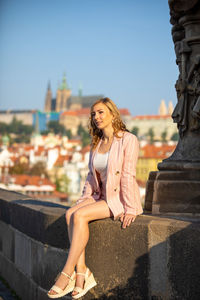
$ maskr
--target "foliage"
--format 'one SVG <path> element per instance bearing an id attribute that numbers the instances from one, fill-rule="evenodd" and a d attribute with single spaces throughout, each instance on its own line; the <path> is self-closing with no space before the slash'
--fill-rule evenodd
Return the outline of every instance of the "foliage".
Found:
<path id="1" fill-rule="evenodd" d="M 0 122 L 0 130 L 1 134 L 7 134 L 8 132 L 8 125 L 6 123 Z"/>
<path id="2" fill-rule="evenodd" d="M 47 125 L 47 127 L 49 131 L 54 133 L 55 134 L 66 135 L 66 130 L 64 126 L 57 121 L 52 121 L 54 120 L 50 121 L 49 121 Z"/>
<path id="3" fill-rule="evenodd" d="M 65 175 L 60 176 L 62 177 L 56 178 L 56 183 L 55 181 L 56 186 L 56 190 L 60 192 L 62 192 L 68 194 L 69 192 L 69 187 L 70 179 L 66 176 L 68 175 L 63 174 Z"/>
<path id="4" fill-rule="evenodd" d="M 167 137 L 167 131 L 166 130 L 162 132 L 161 137 L 162 142 L 164 143 L 168 140 L 166 139 Z"/>
<path id="5" fill-rule="evenodd" d="M 30 174 L 28 175 L 34 175 L 39 176 L 44 175 L 46 179 L 47 177 L 48 179 L 48 174 L 46 168 L 46 164 L 44 162 L 40 161 L 39 161 L 35 163 L 30 169 L 28 173 Z"/>
<path id="6" fill-rule="evenodd" d="M 70 129 L 67 129 L 66 131 L 66 135 L 70 140 L 72 138 L 72 134 Z"/>
<path id="7" fill-rule="evenodd" d="M 79 124 L 77 133 L 81 138 L 83 148 L 84 147 L 90 144 L 91 139 L 89 134 L 82 125 L 83 124 Z"/>
<path id="8" fill-rule="evenodd" d="M 14 134 L 17 136 L 13 138 L 12 137 L 12 142 L 23 143 L 29 143 L 30 141 L 30 137 L 32 133 L 34 130 L 33 126 L 23 124 L 22 121 L 17 120 L 15 116 L 10 124 L 5 124 L 7 123 L 0 122 L 0 130 L 1 134 L 5 134 L 9 135 L 10 134 Z"/>
<path id="9" fill-rule="evenodd" d="M 134 126 L 131 131 L 131 133 L 137 136 L 138 136 L 139 130 L 139 128 L 135 126 Z"/>
<path id="10" fill-rule="evenodd" d="M 12 167 L 10 168 L 9 173 L 12 174 L 27 174 L 29 172 L 29 168 L 28 164 L 17 162 L 19 163 L 17 163 Z"/>
<path id="11" fill-rule="evenodd" d="M 57 121 L 50 121 L 47 125 L 47 129 L 42 131 L 41 132 L 42 135 L 47 135 L 52 132 L 55 134 L 65 135 L 70 139 L 72 138 L 72 134 L 70 129 L 65 129 L 65 127 Z"/>
<path id="12" fill-rule="evenodd" d="M 174 141 L 178 141 L 179 137 L 179 136 L 178 132 L 174 132 L 171 137 L 171 140 Z"/>
<path id="13" fill-rule="evenodd" d="M 48 174 L 46 170 L 46 166 L 44 162 L 38 161 L 40 162 L 35 163 L 30 169 L 29 164 L 21 163 L 20 162 L 16 163 L 12 168 L 11 166 L 9 173 L 12 174 L 19 174 L 34 175 L 39 176 L 44 175 L 46 179 L 47 177 L 48 179 Z"/>
<path id="14" fill-rule="evenodd" d="M 154 138 L 155 134 L 153 128 L 149 128 L 149 132 L 148 130 L 147 135 L 149 137 L 151 145 L 154 141 Z"/>

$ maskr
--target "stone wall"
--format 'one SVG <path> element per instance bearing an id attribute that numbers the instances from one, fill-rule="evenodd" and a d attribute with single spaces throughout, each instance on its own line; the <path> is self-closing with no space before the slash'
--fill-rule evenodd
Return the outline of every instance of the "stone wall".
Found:
<path id="1" fill-rule="evenodd" d="M 114 221 L 110 219 L 101 220 L 90 223 L 90 238 L 87 248 L 87 263 L 93 272 L 98 284 L 93 290 L 86 295 L 83 299 L 142 299 L 171 299 L 190 300 L 200 299 L 199 279 L 200 275 L 200 219 L 181 216 L 162 216 L 142 215 L 127 229 L 122 230 L 119 221 Z M 69 244 L 65 222 L 65 212 L 67 207 L 57 204 L 31 199 L 17 193 L 0 190 L 0 274 L 10 285 L 22 300 L 39 300 L 48 299 L 46 293 L 53 283 L 57 274 L 62 268 L 67 256 Z"/>

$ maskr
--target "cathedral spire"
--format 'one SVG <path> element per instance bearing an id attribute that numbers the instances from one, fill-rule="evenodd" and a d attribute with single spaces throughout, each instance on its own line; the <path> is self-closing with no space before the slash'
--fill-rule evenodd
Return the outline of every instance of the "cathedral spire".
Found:
<path id="1" fill-rule="evenodd" d="M 82 93 L 83 89 L 82 84 L 82 83 L 79 84 L 78 93 L 78 94 L 80 98 L 82 97 Z"/>
<path id="2" fill-rule="evenodd" d="M 50 79 L 48 82 L 46 95 L 45 100 L 45 106 L 44 111 L 46 112 L 50 112 L 52 107 L 52 94 L 51 90 Z"/>
<path id="3" fill-rule="evenodd" d="M 159 115 L 162 116 L 167 115 L 167 108 L 165 102 L 164 98 L 163 100 L 162 98 L 159 108 Z"/>
<path id="4" fill-rule="evenodd" d="M 49 79 L 47 89 L 48 91 L 51 90 L 51 84 Z"/>
<path id="5" fill-rule="evenodd" d="M 66 79 L 66 74 L 64 71 L 62 82 L 60 89 L 63 90 L 68 90 L 69 89 Z"/>

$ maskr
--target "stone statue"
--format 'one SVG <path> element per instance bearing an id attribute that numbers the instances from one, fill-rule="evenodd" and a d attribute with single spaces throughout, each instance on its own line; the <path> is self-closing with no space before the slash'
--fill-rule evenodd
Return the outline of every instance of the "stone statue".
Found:
<path id="1" fill-rule="evenodd" d="M 179 141 L 173 154 L 168 158 L 158 164 L 158 171 L 154 172 L 150 172 L 147 184 L 145 203 L 145 210 L 155 213 L 185 214 L 200 215 L 200 0 L 168 0 L 170 9 L 170 21 L 172 25 L 172 36 L 175 48 L 176 57 L 176 61 L 179 71 L 179 75 L 175 86 L 177 94 L 177 103 L 172 114 L 173 121 L 176 122 L 179 130 Z"/>
<path id="2" fill-rule="evenodd" d="M 178 100 L 176 105 L 172 114 L 173 121 L 177 123 L 180 137 L 177 147 L 172 156 L 162 162 L 158 167 L 160 170 L 165 169 L 174 169 L 174 162 L 176 161 L 175 166 L 179 165 L 180 170 L 184 168 L 185 161 L 191 160 L 200 162 L 200 0 L 169 0 L 170 14 L 170 21 L 173 26 L 172 29 L 172 36 L 175 46 L 176 60 L 179 70 L 179 76 L 175 86 Z"/>

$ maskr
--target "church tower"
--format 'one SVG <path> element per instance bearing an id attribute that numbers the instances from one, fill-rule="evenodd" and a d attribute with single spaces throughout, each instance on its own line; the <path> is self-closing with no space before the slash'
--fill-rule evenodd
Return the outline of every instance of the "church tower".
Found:
<path id="1" fill-rule="evenodd" d="M 167 109 L 164 99 L 162 99 L 161 102 L 159 109 L 159 115 L 162 116 L 168 115 L 167 114 Z"/>
<path id="2" fill-rule="evenodd" d="M 172 101 L 169 101 L 168 108 L 168 114 L 171 115 L 172 115 L 173 111 L 174 110 Z"/>
<path id="3" fill-rule="evenodd" d="M 55 108 L 56 112 L 65 111 L 68 109 L 68 99 L 69 99 L 71 95 L 71 91 L 68 86 L 67 83 L 66 79 L 66 75 L 64 74 L 61 86 L 59 87 L 57 91 L 56 102 L 56 106 Z"/>
<path id="4" fill-rule="evenodd" d="M 49 80 L 46 94 L 45 102 L 45 106 L 44 111 L 46 112 L 50 112 L 51 110 L 52 94 L 50 85 L 50 81 Z"/>

